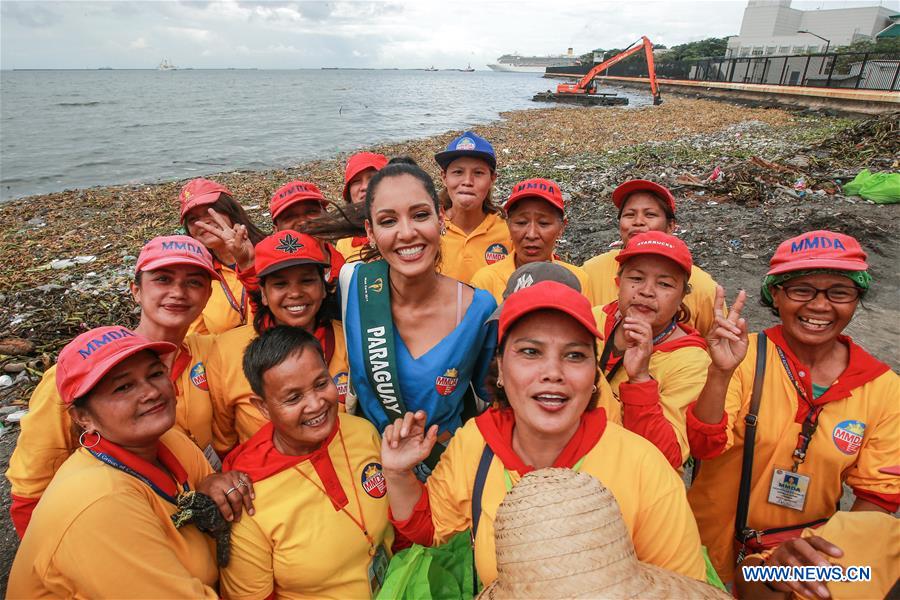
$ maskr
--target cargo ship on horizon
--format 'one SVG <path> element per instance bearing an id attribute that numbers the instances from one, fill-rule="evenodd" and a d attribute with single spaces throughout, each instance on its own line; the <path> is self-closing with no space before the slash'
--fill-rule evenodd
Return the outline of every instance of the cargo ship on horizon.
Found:
<path id="1" fill-rule="evenodd" d="M 543 73 L 547 67 L 568 66 L 574 66 L 579 64 L 578 57 L 574 55 L 573 48 L 568 48 L 566 54 L 541 56 L 523 56 L 517 53 L 509 54 L 501 56 L 497 59 L 497 63 L 486 65 L 491 69 L 495 71 L 506 72 L 520 72 Z"/>

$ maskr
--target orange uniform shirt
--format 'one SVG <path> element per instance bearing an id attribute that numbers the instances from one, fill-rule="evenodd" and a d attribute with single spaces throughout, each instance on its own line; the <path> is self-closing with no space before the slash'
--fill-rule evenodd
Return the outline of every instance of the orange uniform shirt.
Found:
<path id="1" fill-rule="evenodd" d="M 360 523 L 364 522 L 376 545 L 383 544 L 388 554 L 394 537 L 388 518 L 388 502 L 380 462 L 380 438 L 372 425 L 363 419 L 342 413 L 338 414 L 340 434 L 329 439 L 326 446 L 273 474 L 255 476 L 255 468 L 266 469 L 266 464 L 291 458 L 280 454 L 271 443 L 271 426 L 258 432 L 267 435 L 268 440 L 253 439 L 235 450 L 235 468 L 254 476 L 255 515 L 246 515 L 232 526 L 232 552 L 229 564 L 222 572 L 222 593 L 225 598 L 263 599 L 273 594 L 279 598 L 370 598 L 368 568 L 371 562 L 370 546 L 362 530 L 344 510 Z M 343 511 L 322 490 L 332 490 L 337 486 Z M 315 466 L 326 453 L 329 467 Z M 246 446 L 253 456 L 241 459 Z M 268 441 L 265 451 L 258 450 Z M 320 471 L 329 473 L 322 478 Z"/>
<path id="2" fill-rule="evenodd" d="M 253 321 L 252 309 L 246 292 L 234 269 L 217 263 L 217 268 L 223 277 L 225 282 L 212 281 L 212 293 L 202 313 L 190 327 L 189 333 L 208 334 L 218 334 Z"/>
<path id="3" fill-rule="evenodd" d="M 801 426 L 808 409 L 801 401 L 780 359 L 773 337 L 783 346 L 779 326 L 768 330 L 766 366 L 757 426 L 747 526 L 758 530 L 794 526 L 832 516 L 842 493 L 842 482 L 851 486 L 856 494 L 895 511 L 900 500 L 900 477 L 879 473 L 879 468 L 900 464 L 900 378 L 845 337 L 844 341 L 850 345 L 850 366 L 815 403 L 824 405 L 804 461 L 797 472 L 810 478 L 804 509 L 800 511 L 767 502 L 774 469 L 790 469 Z M 731 581 L 735 562 L 732 541 L 744 442 L 744 419 L 749 409 L 755 370 L 757 334 L 750 334 L 748 353 L 733 375 L 726 395 L 724 431 L 721 435 L 721 455 L 705 459 L 688 495 L 704 543 L 722 580 Z M 703 425 L 688 411 L 689 437 L 693 429 L 706 439 L 716 435 L 717 425 Z M 808 372 L 789 356 L 796 379 L 809 383 Z"/>
<path id="4" fill-rule="evenodd" d="M 57 391 L 54 365 L 45 372 L 41 381 L 32 394 L 29 404 L 29 413 L 21 421 L 21 431 L 6 474 L 11 484 L 13 519 L 21 536 L 27 524 L 30 508 L 22 521 L 16 514 L 17 500 L 34 502 L 40 497 L 61 465 L 79 446 L 77 437 L 71 431 L 72 421 Z M 212 410 L 206 377 L 206 364 L 214 342 L 211 336 L 187 335 L 181 348 L 189 350 L 190 359 L 175 382 L 176 392 L 176 428 L 190 437 L 199 448 L 204 449 L 212 445 Z M 183 354 L 179 353 L 175 360 L 176 366 Z"/>
<path id="5" fill-rule="evenodd" d="M 245 325 L 218 336 L 211 352 L 207 368 L 210 385 L 210 397 L 213 408 L 213 444 L 216 451 L 222 454 L 250 438 L 267 422 L 251 401 L 252 390 L 244 374 L 242 364 L 245 349 L 257 335 L 252 325 Z M 337 385 L 340 393 L 341 411 L 348 384 L 348 366 L 345 340 L 341 323 L 333 320 L 331 324 L 334 333 L 335 347 L 329 366 L 329 372 Z"/>
<path id="6" fill-rule="evenodd" d="M 441 256 L 440 273 L 466 283 L 470 282 L 473 275 L 480 269 L 500 261 L 507 257 L 513 249 L 508 228 L 505 219 L 494 213 L 489 213 L 484 219 L 468 236 L 449 219 L 445 220 L 446 234 L 441 239 Z"/>
<path id="7" fill-rule="evenodd" d="M 16 555 L 8 581 L 7 598 L 101 598 L 106 597 L 183 598 L 217 598 L 215 589 L 218 573 L 211 539 L 191 524 L 176 530 L 170 517 L 177 509 L 135 477 L 105 464 L 80 448 L 60 468 L 35 510 L 32 521 Z M 160 440 L 177 458 L 186 471 L 191 490 L 212 470 L 197 447 L 180 432 L 171 429 Z"/>
<path id="8" fill-rule="evenodd" d="M 508 279 L 516 269 L 515 258 L 515 253 L 513 250 L 508 257 L 495 263 L 480 269 L 472 277 L 470 283 L 473 287 L 484 289 L 491 293 L 499 305 L 503 300 L 502 295 L 506 287 Z M 582 294 L 586 296 L 593 306 L 595 304 L 589 280 L 587 273 L 581 268 L 559 260 L 553 260 L 553 262 L 570 270 L 579 280 L 582 290 Z"/>
<path id="9" fill-rule="evenodd" d="M 684 304 L 691 310 L 691 317 L 688 324 L 699 331 L 701 335 L 705 336 L 715 322 L 714 306 L 716 283 L 708 273 L 694 265 L 689 282 L 692 290 L 684 299 Z M 590 279 L 594 305 L 604 306 L 618 299 L 619 288 L 615 281 L 620 265 L 615 259 L 620 250 L 616 249 L 594 257 L 585 262 L 582 267 Z"/>
<path id="10" fill-rule="evenodd" d="M 338 240 L 335 244 L 336 249 L 343 256 L 346 263 L 357 262 L 361 260 L 360 254 L 366 246 L 366 242 L 364 237 L 358 238 L 349 237 Z M 337 279 L 337 271 L 332 276 Z"/>
<path id="11" fill-rule="evenodd" d="M 609 384 L 615 401 L 607 409 L 615 421 L 624 423 L 626 428 L 644 437 L 656 445 L 676 469 L 680 469 L 691 454 L 687 435 L 686 418 L 688 407 L 696 401 L 705 384 L 710 360 L 704 341 L 695 334 L 663 342 L 655 346 L 650 358 L 649 369 L 653 381 L 639 384 L 628 383 L 628 374 L 623 367 L 618 368 Z M 615 323 L 615 303 L 604 307 L 595 307 L 593 311 L 599 329 L 608 340 Z"/>
<path id="12" fill-rule="evenodd" d="M 597 478 L 613 493 L 620 507 L 639 560 L 705 581 L 705 566 L 696 525 L 688 507 L 683 482 L 651 443 L 611 422 L 606 422 L 601 438 L 585 455 L 579 470 Z M 472 497 L 476 473 L 486 441 L 476 421 L 491 416 L 486 414 L 468 421 L 454 436 L 426 485 L 434 533 L 434 544 L 444 543 L 456 533 L 472 527 Z M 498 451 L 493 458 L 485 482 L 482 498 L 482 512 L 475 541 L 475 561 L 478 574 L 485 586 L 497 578 L 494 526 L 496 511 L 506 494 L 504 463 Z M 510 468 L 509 473 L 513 484 L 519 481 L 521 474 Z"/>

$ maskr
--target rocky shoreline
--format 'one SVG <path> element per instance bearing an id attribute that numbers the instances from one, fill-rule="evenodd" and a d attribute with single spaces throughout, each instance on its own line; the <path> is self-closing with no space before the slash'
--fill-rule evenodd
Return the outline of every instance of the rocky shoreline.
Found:
<path id="1" fill-rule="evenodd" d="M 726 287 L 730 298 L 742 287 L 756 300 L 762 275 L 777 243 L 804 230 L 831 228 L 856 236 L 869 253 L 875 287 L 848 332 L 873 354 L 897 368 L 900 364 L 900 315 L 895 302 L 900 284 L 896 235 L 900 206 L 875 204 L 842 194 L 840 187 L 862 170 L 897 170 L 900 153 L 900 112 L 865 121 L 774 109 L 748 108 L 715 101 L 671 98 L 661 106 L 637 109 L 561 107 L 505 113 L 500 121 L 472 129 L 492 142 L 498 153 L 499 175 L 494 197 L 504 198 L 516 180 L 538 176 L 557 179 L 569 200 L 569 223 L 558 254 L 576 264 L 607 249 L 618 237 L 609 193 L 622 180 L 640 176 L 671 186 L 678 199 L 679 235 L 690 245 L 696 262 Z M 0 205 L 0 219 L 6 225 L 0 237 L 0 415 L 0 468 L 5 469 L 18 427 L 1 421 L 24 406 L 43 369 L 52 364 L 60 347 L 86 328 L 112 323 L 135 324 L 137 311 L 126 290 L 140 246 L 151 237 L 177 230 L 177 196 L 182 180 L 152 185 L 132 185 L 73 190 L 10 201 Z M 280 170 L 223 173 L 209 176 L 227 185 L 259 225 L 269 228 L 268 199 L 275 188 L 292 179 L 314 180 L 331 199 L 340 201 L 344 156 Z M 437 177 L 432 156 L 458 132 L 374 148 L 389 155 L 408 154 Z M 7 518 L 0 518 L 0 573 L 6 573 L 17 545 Z M 774 317 L 752 300 L 746 314 L 754 331 L 771 325 Z M 0 512 L 8 507 L 8 485 L 4 480 L 0 494 Z"/>

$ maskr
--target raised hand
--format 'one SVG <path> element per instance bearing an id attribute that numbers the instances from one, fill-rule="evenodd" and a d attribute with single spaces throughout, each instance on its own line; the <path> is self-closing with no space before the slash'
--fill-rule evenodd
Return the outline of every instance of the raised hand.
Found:
<path id="1" fill-rule="evenodd" d="M 621 327 L 625 348 L 622 362 L 630 383 L 642 383 L 650 380 L 649 364 L 653 349 L 653 333 L 650 323 L 641 317 L 636 311 L 629 308 L 623 320 Z"/>
<path id="2" fill-rule="evenodd" d="M 239 224 L 231 225 L 223 216 L 213 209 L 209 207 L 208 212 L 215 221 L 217 225 L 211 225 L 199 220 L 195 222 L 197 226 L 220 239 L 229 253 L 233 256 L 240 270 L 246 270 L 254 265 L 254 249 L 245 225 Z"/>
<path id="3" fill-rule="evenodd" d="M 742 290 L 738 293 L 733 305 L 726 317 L 724 313 L 724 306 L 725 292 L 723 287 L 717 285 L 714 308 L 716 320 L 714 325 L 710 330 L 707 336 L 708 352 L 711 358 L 713 367 L 722 371 L 734 371 L 746 355 L 748 346 L 748 337 L 746 320 L 740 316 L 746 302 L 746 292 Z"/>
<path id="4" fill-rule="evenodd" d="M 409 471 L 427 457 L 436 443 L 438 427 L 434 424 L 426 430 L 427 414 L 421 410 L 414 413 L 408 412 L 401 418 L 396 419 L 394 423 L 388 425 L 382 436 L 382 449 L 381 454 L 382 466 L 385 472 L 404 472 Z"/>

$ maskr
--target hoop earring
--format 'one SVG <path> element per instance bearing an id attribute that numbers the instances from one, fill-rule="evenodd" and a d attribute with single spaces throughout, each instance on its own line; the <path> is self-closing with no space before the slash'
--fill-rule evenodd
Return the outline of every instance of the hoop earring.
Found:
<path id="1" fill-rule="evenodd" d="M 95 431 L 93 432 L 83 431 L 79 438 L 79 445 L 87 449 L 90 449 L 98 445 L 101 439 L 101 437 L 99 433 Z M 85 445 L 84 440 L 85 436 L 89 433 L 96 435 L 96 440 L 93 444 L 89 445 Z"/>
<path id="2" fill-rule="evenodd" d="M 594 394 L 598 392 L 598 388 L 595 384 L 592 388 L 592 394 Z"/>
<path id="3" fill-rule="evenodd" d="M 496 386 L 501 389 L 504 387 L 503 384 L 502 379 L 498 378 L 497 383 L 496 381 Z"/>

